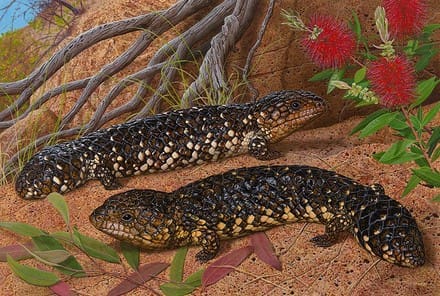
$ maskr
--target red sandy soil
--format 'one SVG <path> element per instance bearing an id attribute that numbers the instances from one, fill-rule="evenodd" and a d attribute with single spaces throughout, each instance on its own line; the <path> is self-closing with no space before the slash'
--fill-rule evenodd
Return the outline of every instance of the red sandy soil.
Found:
<path id="1" fill-rule="evenodd" d="M 424 236 L 427 258 L 427 262 L 422 268 L 412 269 L 399 267 L 383 261 L 378 261 L 359 246 L 351 235 L 346 235 L 341 242 L 329 248 L 323 249 L 314 246 L 308 240 L 323 231 L 322 225 L 298 223 L 275 228 L 266 232 L 283 264 L 283 272 L 278 271 L 264 264 L 252 255 L 241 264 L 238 270 L 204 291 L 196 290 L 194 295 L 427 295 L 440 295 L 440 228 L 439 205 L 430 201 L 440 191 L 420 186 L 401 201 L 413 213 Z M 381 183 L 390 197 L 399 198 L 410 175 L 410 167 L 405 165 L 387 166 L 379 164 L 371 157 L 372 153 L 384 150 L 389 146 L 392 136 L 385 132 L 363 141 L 346 135 L 360 120 L 356 119 L 329 127 L 297 132 L 275 146 L 284 155 L 269 164 L 306 164 L 334 170 L 366 184 Z M 88 215 L 108 197 L 116 192 L 136 188 L 148 188 L 166 191 L 171 191 L 192 181 L 234 168 L 265 163 L 245 155 L 220 162 L 167 173 L 155 174 L 123 179 L 124 189 L 117 191 L 108 192 L 96 181 L 91 181 L 84 186 L 66 195 L 71 214 L 72 223 L 86 234 L 105 241 L 118 248 L 117 241 L 94 229 L 88 221 Z M 62 220 L 46 200 L 31 202 L 20 199 L 15 192 L 12 183 L 0 188 L 0 221 L 19 221 L 29 223 L 49 231 L 65 230 Z M 6 263 L 0 263 L 0 295 L 51 295 L 49 289 L 30 286 L 13 275 Z M 80 295 L 104 295 L 121 280 L 107 275 L 66 281 Z M 141 264 L 162 261 L 170 263 L 176 252 L 172 250 L 158 253 L 142 253 Z M 189 250 L 185 268 L 185 276 L 207 265 L 195 262 L 194 257 L 199 248 L 193 247 Z M 166 272 L 147 284 L 152 290 L 137 290 L 128 295 L 149 295 L 159 291 L 158 285 L 169 277 Z M 222 243 L 220 255 L 249 243 L 247 237 Z M 6 231 L 1 231 L 0 245 L 14 244 L 25 240 Z M 124 272 L 121 266 L 102 263 L 105 270 L 113 272 Z M 88 260 L 82 257 L 86 270 L 97 270 Z M 25 264 L 35 264 L 28 260 Z"/>

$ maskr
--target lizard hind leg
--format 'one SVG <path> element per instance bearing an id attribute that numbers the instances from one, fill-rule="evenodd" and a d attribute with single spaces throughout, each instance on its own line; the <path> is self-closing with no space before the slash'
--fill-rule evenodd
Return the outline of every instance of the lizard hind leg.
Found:
<path id="1" fill-rule="evenodd" d="M 96 178 L 99 180 L 106 190 L 113 190 L 121 188 L 122 186 L 116 179 L 116 178 L 113 172 L 106 166 L 97 166 L 95 173 Z"/>
<path id="2" fill-rule="evenodd" d="M 330 222 L 325 225 L 325 233 L 320 235 L 316 236 L 310 240 L 314 245 L 321 247 L 329 247 L 337 243 L 340 233 L 347 230 L 351 225 L 352 223 L 349 217 L 342 215 L 338 215 L 333 218 Z"/>
<path id="3" fill-rule="evenodd" d="M 219 248 L 219 237 L 214 231 L 206 229 L 201 230 L 195 230 L 191 233 L 193 240 L 194 244 L 202 245 L 202 250 L 196 254 L 196 259 L 201 262 L 206 262 L 213 258 L 217 255 Z"/>

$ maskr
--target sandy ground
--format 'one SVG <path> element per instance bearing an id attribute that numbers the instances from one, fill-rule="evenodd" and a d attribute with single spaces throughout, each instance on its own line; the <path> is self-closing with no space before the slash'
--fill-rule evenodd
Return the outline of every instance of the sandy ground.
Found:
<path id="1" fill-rule="evenodd" d="M 421 268 L 413 269 L 398 267 L 383 261 L 378 262 L 358 245 L 351 235 L 347 235 L 342 242 L 326 249 L 316 248 L 308 240 L 323 231 L 322 225 L 296 223 L 266 231 L 283 264 L 283 271 L 279 272 L 264 264 L 252 255 L 234 272 L 218 283 L 203 291 L 197 290 L 194 294 L 215 295 L 440 295 L 440 230 L 439 205 L 429 201 L 439 190 L 420 186 L 401 202 L 408 207 L 416 218 L 424 237 L 428 262 Z M 410 175 L 409 166 L 390 166 L 380 165 L 371 157 L 371 153 L 385 150 L 392 136 L 385 132 L 363 141 L 346 135 L 359 120 L 355 119 L 329 127 L 295 133 L 276 146 L 284 155 L 270 164 L 306 164 L 334 170 L 367 184 L 381 183 L 389 195 L 395 198 L 399 197 Z M 172 172 L 123 179 L 124 189 L 147 188 L 170 191 L 195 180 L 233 168 L 258 165 L 264 163 L 246 155 L 220 162 Z M 0 187 L 0 221 L 22 221 L 50 231 L 61 230 L 65 228 L 61 219 L 46 200 L 32 202 L 21 200 L 14 191 L 13 184 Z M 118 247 L 115 240 L 95 230 L 88 221 L 88 214 L 114 192 L 106 191 L 96 180 L 66 195 L 66 199 L 70 208 L 72 222 L 83 232 Z M 0 295 L 51 295 L 49 289 L 29 286 L 13 275 L 6 263 L 0 263 Z M 67 281 L 79 295 L 104 295 L 121 280 L 107 275 Z M 175 250 L 151 254 L 143 253 L 141 259 L 142 264 L 159 261 L 171 262 Z M 205 266 L 195 262 L 194 257 L 199 248 L 194 247 L 189 250 L 184 273 L 189 274 Z M 156 280 L 149 282 L 150 290 L 136 290 L 129 295 L 148 295 L 158 291 L 158 284 L 169 277 L 166 271 Z M 248 237 L 222 243 L 220 255 L 248 243 Z M 23 239 L 5 231 L 0 231 L 0 245 L 12 244 Z M 123 272 L 121 266 L 103 263 L 102 267 L 111 272 Z M 82 257 L 86 269 L 92 271 L 98 268 Z M 26 264 L 35 264 L 28 260 Z"/>

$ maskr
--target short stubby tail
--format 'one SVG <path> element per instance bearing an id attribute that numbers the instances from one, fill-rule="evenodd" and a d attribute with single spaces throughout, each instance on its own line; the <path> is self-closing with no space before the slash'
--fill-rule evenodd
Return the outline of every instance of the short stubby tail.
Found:
<path id="1" fill-rule="evenodd" d="M 18 176 L 15 183 L 15 188 L 20 197 L 27 199 L 40 199 L 44 198 L 52 192 L 65 193 L 77 187 L 81 184 L 85 182 L 86 172 L 85 159 L 71 155 L 60 149 L 55 145 L 44 149 L 32 157 L 26 164 Z"/>
<path id="2" fill-rule="evenodd" d="M 355 222 L 354 234 L 360 244 L 371 253 L 389 262 L 406 267 L 415 267 L 422 266 L 425 262 L 425 253 L 422 235 L 414 219 L 411 214 L 403 205 L 384 194 L 381 194 L 359 209 Z"/>

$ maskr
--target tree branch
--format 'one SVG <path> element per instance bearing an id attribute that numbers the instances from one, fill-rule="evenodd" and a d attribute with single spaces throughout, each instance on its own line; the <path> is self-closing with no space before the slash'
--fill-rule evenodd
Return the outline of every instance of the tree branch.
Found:
<path id="1" fill-rule="evenodd" d="M 273 13 L 273 9 L 275 4 L 275 0 L 270 0 L 266 14 L 264 19 L 259 30 L 257 39 L 252 47 L 249 51 L 243 71 L 242 78 L 247 85 L 252 95 L 252 99 L 255 101 L 259 94 L 256 88 L 251 83 L 248 78 L 253 57 L 257 49 L 260 45 L 265 32 L 269 21 Z"/>
<path id="2" fill-rule="evenodd" d="M 202 93 L 207 93 L 206 89 L 212 86 L 213 90 L 208 92 L 213 94 L 213 96 L 217 98 L 225 93 L 228 87 L 225 76 L 224 66 L 227 56 L 244 31 L 248 26 L 255 7 L 257 2 L 256 0 L 242 0 L 236 2 L 234 10 L 232 14 L 226 17 L 221 32 L 214 36 L 211 42 L 211 48 L 207 53 L 202 63 L 198 77 L 185 91 L 182 98 L 183 106 L 191 106 L 194 98 L 202 95 Z"/>

